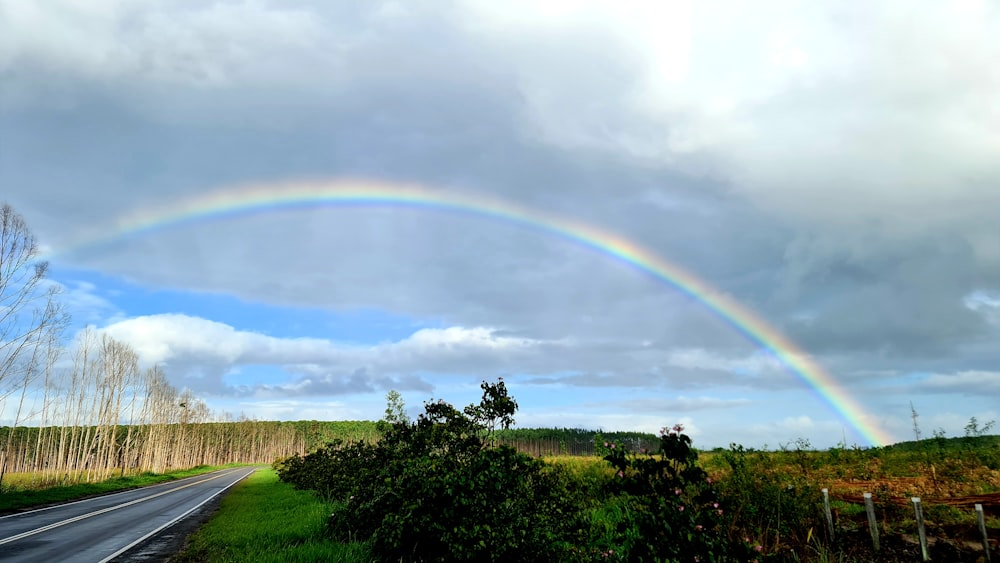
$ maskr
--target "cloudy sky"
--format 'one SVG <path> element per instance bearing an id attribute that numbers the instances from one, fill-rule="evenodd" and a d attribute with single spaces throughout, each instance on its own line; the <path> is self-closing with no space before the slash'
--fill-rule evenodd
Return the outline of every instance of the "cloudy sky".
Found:
<path id="1" fill-rule="evenodd" d="M 683 421 L 701 446 L 786 444 L 803 437 L 816 446 L 866 444 L 864 429 L 901 439 L 912 438 L 911 401 L 926 435 L 939 428 L 958 436 L 969 417 L 1000 419 L 1000 60 L 1000 10 L 994 2 L 671 2 L 523 1 L 310 2 L 304 1 L 0 0 L 0 197 L 21 213 L 44 245 L 78 330 L 89 323 L 135 346 L 146 364 L 160 363 L 175 386 L 192 388 L 214 409 L 269 419 L 376 419 L 389 389 L 400 390 L 413 413 L 431 396 L 463 405 L 479 398 L 478 382 L 503 376 L 520 404 L 519 425 L 649 430 Z M 416 186 L 444 200 L 495 201 L 617 235 L 748 309 L 813 360 L 864 413 L 845 416 L 780 357 L 789 350 L 768 350 L 689 293 L 608 254 L 538 228 L 473 213 L 399 204 L 267 206 L 137 231 L 127 226 L 221 193 L 233 201 L 253 189 L 275 200 L 305 184 L 328 195 L 345 186 Z"/>

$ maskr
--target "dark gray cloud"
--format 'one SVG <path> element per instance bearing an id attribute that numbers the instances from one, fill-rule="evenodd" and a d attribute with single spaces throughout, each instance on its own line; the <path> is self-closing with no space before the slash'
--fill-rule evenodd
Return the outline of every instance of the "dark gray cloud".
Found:
<path id="1" fill-rule="evenodd" d="M 887 241 L 872 237 L 854 243 L 853 248 L 840 241 L 818 240 L 794 241 L 786 257 L 789 266 L 782 298 L 803 308 L 800 317 L 787 325 L 809 349 L 839 351 L 877 352 L 896 357 L 930 357 L 953 354 L 962 346 L 980 338 L 996 336 L 996 327 L 989 324 L 985 317 L 964 304 L 966 297 L 982 287 L 975 253 L 966 240 L 947 232 L 935 232 L 901 241 Z"/>

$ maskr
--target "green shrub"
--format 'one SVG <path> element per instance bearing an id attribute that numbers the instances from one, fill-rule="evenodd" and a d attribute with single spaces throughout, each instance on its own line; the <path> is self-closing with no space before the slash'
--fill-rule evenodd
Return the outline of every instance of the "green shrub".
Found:
<path id="1" fill-rule="evenodd" d="M 377 471 L 376 458 L 379 450 L 375 446 L 366 442 L 347 442 L 337 439 L 304 456 L 295 456 L 276 462 L 273 466 L 281 480 L 291 484 L 299 489 L 312 490 L 329 502 L 347 499 L 360 482 L 374 478 Z"/>
<path id="2" fill-rule="evenodd" d="M 656 454 L 643 450 L 636 454 L 617 444 L 605 444 L 608 453 L 604 458 L 618 471 L 609 486 L 622 504 L 622 515 L 619 526 L 620 555 L 630 561 L 755 561 L 763 547 L 752 544 L 748 539 L 733 539 L 727 534 L 728 508 L 720 497 L 712 480 L 697 463 L 698 454 L 691 446 L 691 438 L 682 433 L 683 427 L 678 425 L 661 431 L 659 450 Z"/>
<path id="3" fill-rule="evenodd" d="M 545 468 L 543 463 L 508 447 L 480 449 L 461 461 L 446 456 L 412 458 L 394 463 L 383 475 L 383 480 L 357 493 L 344 510 L 336 513 L 330 518 L 330 528 L 336 538 L 372 538 L 372 552 L 385 560 L 480 561 L 551 561 L 561 559 L 579 526 L 573 525 L 580 519 L 571 495 L 566 495 L 567 481 L 560 472 Z"/>
<path id="4" fill-rule="evenodd" d="M 823 529 L 820 509 L 822 498 L 819 486 L 804 475 L 797 472 L 783 472 L 776 466 L 772 455 L 734 444 L 722 455 L 730 470 L 727 477 L 719 483 L 719 494 L 732 510 L 731 519 L 739 524 L 739 533 L 757 538 L 771 553 L 781 550 L 790 543 L 804 545 L 810 533 Z"/>
<path id="5" fill-rule="evenodd" d="M 460 410 L 443 401 L 428 402 L 416 422 L 398 420 L 383 427 L 384 433 L 378 443 L 334 443 L 310 455 L 287 459 L 277 468 L 282 479 L 346 502 L 328 518 L 328 531 L 339 541 L 369 541 L 373 555 L 380 560 L 407 561 L 555 561 L 568 559 L 571 545 L 586 542 L 581 507 L 584 503 L 581 491 L 565 469 L 550 466 L 512 448 L 492 445 L 494 431 L 511 426 L 517 406 L 501 381 L 496 384 L 483 383 L 483 401 Z"/>

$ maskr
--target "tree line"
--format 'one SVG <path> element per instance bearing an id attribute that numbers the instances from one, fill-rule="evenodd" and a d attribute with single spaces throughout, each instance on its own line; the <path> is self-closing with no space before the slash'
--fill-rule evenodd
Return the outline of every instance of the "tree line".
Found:
<path id="1" fill-rule="evenodd" d="M 199 464 L 266 463 L 303 450 L 321 437 L 310 435 L 305 427 L 262 422 L 211 411 L 191 390 L 172 387 L 159 365 L 140 370 L 138 354 L 131 346 L 88 326 L 69 343 L 64 336 L 71 320 L 60 300 L 60 286 L 47 279 L 48 264 L 41 259 L 38 243 L 24 219 L 7 203 L 0 205 L 0 417 L 7 425 L 0 427 L 0 488 L 10 472 L 29 473 L 36 485 L 102 480 L 114 475 L 192 467 Z"/>

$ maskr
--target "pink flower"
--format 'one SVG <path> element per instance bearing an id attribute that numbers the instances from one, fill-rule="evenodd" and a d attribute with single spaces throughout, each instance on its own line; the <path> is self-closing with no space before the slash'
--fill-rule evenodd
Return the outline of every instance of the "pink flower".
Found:
<path id="1" fill-rule="evenodd" d="M 695 526 L 696 531 L 702 531 L 703 527 L 703 526 L 699 524 Z"/>
<path id="2" fill-rule="evenodd" d="M 603 445 L 605 448 L 609 447 L 609 443 L 608 442 L 604 442 Z"/>
<path id="3" fill-rule="evenodd" d="M 712 482 L 711 476 L 706 478 L 706 483 L 711 484 Z"/>
<path id="4" fill-rule="evenodd" d="M 617 472 L 617 476 L 620 478 L 623 478 L 624 476 L 624 474 L 622 470 L 620 470 Z"/>
<path id="5" fill-rule="evenodd" d="M 762 552 L 763 546 L 758 544 L 759 545 L 756 545 L 754 549 L 758 552 Z"/>
<path id="6" fill-rule="evenodd" d="M 675 495 L 679 496 L 681 494 L 681 490 L 679 488 L 675 488 Z"/>
<path id="7" fill-rule="evenodd" d="M 713 502 L 713 508 L 716 508 L 717 509 L 719 505 L 718 504 L 716 501 L 714 504 Z"/>
<path id="8" fill-rule="evenodd" d="M 684 505 L 680 505 L 678 509 L 679 511 L 683 512 L 685 508 Z"/>

